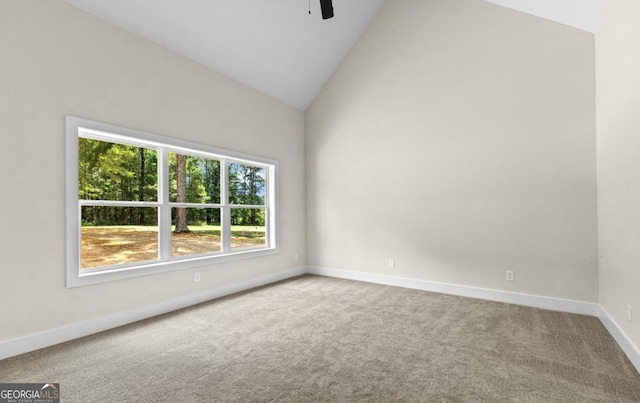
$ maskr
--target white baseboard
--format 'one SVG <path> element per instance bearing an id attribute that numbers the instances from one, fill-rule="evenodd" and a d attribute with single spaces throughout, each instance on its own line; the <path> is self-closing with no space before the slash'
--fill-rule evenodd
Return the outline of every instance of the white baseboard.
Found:
<path id="1" fill-rule="evenodd" d="M 639 373 L 640 373 L 640 350 L 631 340 L 604 308 L 600 304 L 598 311 L 598 316 L 600 320 L 615 340 Z"/>
<path id="2" fill-rule="evenodd" d="M 310 267 L 286 270 L 246 281 L 233 284 L 213 290 L 138 309 L 121 312 L 14 339 L 0 342 L 0 360 L 93 334 L 222 297 L 307 273 L 312 274 L 421 290 L 527 306 L 564 312 L 597 316 L 619 345 L 636 368 L 640 373 L 640 351 L 605 310 L 599 304 L 517 293 L 405 278 L 328 268 Z"/>
<path id="3" fill-rule="evenodd" d="M 302 267 L 279 272 L 242 282 L 232 284 L 224 287 L 142 308 L 129 311 L 125 311 L 93 319 L 14 339 L 0 342 L 0 360 L 54 345 L 128 324 L 218 298 L 279 281 L 307 273 L 306 268 Z"/>
<path id="4" fill-rule="evenodd" d="M 640 374 L 640 350 L 630 339 L 602 306 L 592 303 L 510 292 L 472 287 L 443 283 L 359 272 L 336 269 L 313 267 L 309 267 L 306 272 L 311 274 L 401 287 L 481 299 L 508 303 L 563 312 L 580 314 L 592 316 L 597 316 Z"/>
<path id="5" fill-rule="evenodd" d="M 313 267 L 309 267 L 306 273 L 380 284 L 461 296 L 514 304 L 550 310 L 594 316 L 598 316 L 598 305 L 593 303 L 526 294 L 443 283 L 414 279 L 336 269 Z"/>

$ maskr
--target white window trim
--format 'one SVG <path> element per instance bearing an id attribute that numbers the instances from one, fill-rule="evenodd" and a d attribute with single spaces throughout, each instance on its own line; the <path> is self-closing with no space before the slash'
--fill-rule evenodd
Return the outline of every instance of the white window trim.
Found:
<path id="1" fill-rule="evenodd" d="M 65 116 L 66 140 L 66 272 L 67 288 L 82 286 L 207 265 L 275 254 L 279 253 L 277 238 L 277 161 L 176 139 L 159 135 L 98 122 L 71 116 Z M 199 204 L 185 203 L 184 207 L 213 207 L 221 209 L 222 248 L 221 252 L 170 259 L 166 255 L 160 256 L 160 260 L 82 270 L 80 264 L 81 201 L 78 196 L 78 143 L 79 131 L 89 134 L 91 138 L 114 142 L 118 138 L 127 144 L 149 147 L 160 147 L 158 157 L 159 172 L 158 176 L 159 198 L 158 202 L 134 202 L 138 206 L 144 205 L 159 208 L 159 250 L 170 253 L 171 242 L 170 233 L 160 234 L 163 228 L 171 228 L 170 204 L 168 198 L 167 180 L 168 176 L 164 171 L 169 152 L 183 152 L 189 155 L 196 155 L 219 160 L 221 164 L 221 183 L 227 183 L 227 168 L 229 163 L 237 162 L 267 168 L 265 206 L 233 205 L 228 203 L 227 186 L 222 186 L 220 203 Z M 230 250 L 230 212 L 231 208 L 265 208 L 266 220 L 266 246 L 248 249 Z M 130 205 L 131 202 L 103 201 L 104 205 Z"/>

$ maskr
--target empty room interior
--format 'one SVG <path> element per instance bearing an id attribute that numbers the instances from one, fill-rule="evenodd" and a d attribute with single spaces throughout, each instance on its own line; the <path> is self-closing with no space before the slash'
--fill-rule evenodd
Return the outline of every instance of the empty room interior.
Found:
<path id="1" fill-rule="evenodd" d="M 30 384 L 64 402 L 212 401 L 640 402 L 640 2 L 636 0 L 210 0 L 0 0 L 0 132 L 5 145 L 0 164 L 3 175 L 0 299 L 0 401 L 11 401 L 20 385 Z"/>

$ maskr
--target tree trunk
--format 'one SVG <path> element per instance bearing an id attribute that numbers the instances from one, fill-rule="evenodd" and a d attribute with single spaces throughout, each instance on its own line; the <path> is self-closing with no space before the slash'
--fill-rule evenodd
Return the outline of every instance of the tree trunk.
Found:
<path id="1" fill-rule="evenodd" d="M 176 169 L 177 191 L 177 203 L 187 203 L 186 184 L 186 156 L 184 155 L 176 154 Z M 176 226 L 174 232 L 177 233 L 186 233 L 190 231 L 187 225 L 187 209 L 183 207 L 179 207 L 177 210 Z"/>

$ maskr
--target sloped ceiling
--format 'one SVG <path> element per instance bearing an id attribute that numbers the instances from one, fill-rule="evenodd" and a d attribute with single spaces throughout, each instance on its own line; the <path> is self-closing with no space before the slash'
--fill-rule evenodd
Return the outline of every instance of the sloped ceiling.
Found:
<path id="1" fill-rule="evenodd" d="M 375 16 L 385 0 L 334 0 L 335 18 L 322 20 L 319 1 L 295 0 L 65 0 L 76 6 L 133 33 L 137 34 L 284 102 L 300 110 L 305 110 Z"/>
<path id="2" fill-rule="evenodd" d="M 546 19 L 574 27 L 586 31 L 594 33 L 598 22 L 606 4 L 607 0 L 485 0 L 487 1 Z"/>
<path id="3" fill-rule="evenodd" d="M 385 2 L 394 0 L 333 0 L 335 18 L 322 20 L 318 0 L 77 0 L 64 0 L 69 3 L 116 25 L 189 58 L 303 111 L 308 107 Z M 606 0 L 486 0 L 493 3 L 593 32 Z"/>

